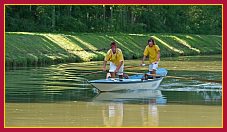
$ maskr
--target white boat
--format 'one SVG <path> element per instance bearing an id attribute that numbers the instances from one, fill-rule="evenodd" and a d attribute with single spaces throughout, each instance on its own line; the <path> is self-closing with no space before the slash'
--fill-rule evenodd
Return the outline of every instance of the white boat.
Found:
<path id="1" fill-rule="evenodd" d="M 146 80 L 142 79 L 144 75 L 140 74 L 134 75 L 133 76 L 129 76 L 129 79 L 124 79 L 114 78 L 106 79 L 94 80 L 88 81 L 88 82 L 101 91 L 108 91 L 125 90 L 132 90 L 143 89 L 147 89 L 154 90 L 158 88 L 160 84 L 163 79 L 167 74 L 167 70 L 164 68 L 158 68 L 156 74 L 157 74 L 155 79 L 151 79 L 154 77 L 150 76 L 149 78 L 151 78 Z"/>

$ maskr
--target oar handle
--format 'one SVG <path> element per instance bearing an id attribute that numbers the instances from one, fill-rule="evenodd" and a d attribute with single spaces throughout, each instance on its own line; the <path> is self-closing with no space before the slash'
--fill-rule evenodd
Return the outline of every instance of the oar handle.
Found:
<path id="1" fill-rule="evenodd" d="M 157 74 L 151 74 L 145 73 L 145 75 L 158 77 L 165 77 L 165 76 Z"/>
<path id="2" fill-rule="evenodd" d="M 127 66 L 123 68 L 125 69 L 136 68 L 141 67 L 144 65 L 140 65 L 138 66 Z M 144 66 L 146 65 L 145 63 Z"/>
<path id="3" fill-rule="evenodd" d="M 107 70 L 105 71 L 98 71 L 92 72 L 84 73 L 84 75 L 95 74 L 105 72 L 109 73 L 108 72 L 110 71 Z M 128 66 L 124 67 L 124 69 L 128 69 L 133 68 L 142 67 L 140 65 L 138 66 Z"/>
<path id="4" fill-rule="evenodd" d="M 84 75 L 95 74 L 105 72 L 110 72 L 107 70 L 105 71 L 97 71 L 93 72 L 81 73 Z"/>

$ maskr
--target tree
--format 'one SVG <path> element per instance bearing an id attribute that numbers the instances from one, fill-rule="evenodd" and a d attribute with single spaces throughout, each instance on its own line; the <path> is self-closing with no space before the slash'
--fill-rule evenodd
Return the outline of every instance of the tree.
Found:
<path id="1" fill-rule="evenodd" d="M 222 34 L 222 6 L 218 5 L 146 5 L 74 5 L 52 5 L 48 6 L 38 5 L 6 5 L 6 31 L 18 31 L 41 32 L 56 32 L 54 31 L 63 32 L 114 32 L 137 33 L 183 33 L 206 34 Z"/>

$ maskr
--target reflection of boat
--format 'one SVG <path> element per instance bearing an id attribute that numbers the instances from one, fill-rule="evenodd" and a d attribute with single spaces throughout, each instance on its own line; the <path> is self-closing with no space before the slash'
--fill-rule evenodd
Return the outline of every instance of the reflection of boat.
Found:
<path id="1" fill-rule="evenodd" d="M 162 94 L 160 90 L 129 90 L 127 91 L 123 91 L 105 92 L 101 92 L 97 97 L 92 100 L 97 103 L 97 102 L 102 103 L 104 107 L 102 111 L 103 118 L 103 122 L 105 127 L 119 127 L 124 126 L 128 127 L 133 125 L 134 123 L 135 122 L 139 121 L 138 122 L 142 121 L 142 126 L 158 126 L 159 124 L 159 116 L 158 105 L 156 104 L 165 104 L 167 99 L 163 98 Z M 132 102 L 132 104 L 137 103 L 141 104 L 139 105 L 131 105 Z M 142 104 L 141 102 L 137 101 L 142 101 Z"/>
<path id="2" fill-rule="evenodd" d="M 103 121 L 103 125 L 106 127 L 135 127 L 136 122 L 142 122 L 141 126 L 142 125 L 144 127 L 154 127 L 159 126 L 159 109 L 157 104 L 151 103 L 144 105 L 139 106 L 139 107 L 136 105 L 130 105 L 121 103 L 117 102 L 119 103 L 110 103 L 104 107 L 102 111 Z"/>
<path id="3" fill-rule="evenodd" d="M 145 102 L 147 101 L 148 103 L 152 102 L 158 104 L 165 104 L 166 102 L 166 98 L 163 97 L 161 91 L 159 90 L 148 90 L 144 89 L 146 90 L 132 90 L 124 91 L 106 92 L 102 92 L 92 100 L 95 101 L 113 101 L 124 102 L 133 101 L 131 102 L 137 101 L 135 102 L 141 101 Z"/>
<path id="4" fill-rule="evenodd" d="M 143 126 L 158 126 L 159 124 L 159 114 L 158 107 L 155 102 L 151 100 L 148 105 L 147 108 L 144 106 L 142 107 L 141 112 L 143 119 L 142 117 L 143 121 Z"/>
<path id="5" fill-rule="evenodd" d="M 163 78 L 163 77 L 167 75 L 167 70 L 164 68 L 161 68 L 157 69 L 157 77 L 154 79 L 143 80 L 143 75 L 137 75 L 129 76 L 129 79 L 108 79 L 92 80 L 88 82 L 93 85 L 95 87 L 101 91 L 108 91 L 123 90 L 134 89 L 132 90 L 141 89 L 153 89 L 153 90 L 158 88 Z"/>
<path id="6" fill-rule="evenodd" d="M 123 122 L 123 104 L 121 103 L 111 103 L 106 106 L 108 107 L 102 110 L 103 120 L 105 126 L 113 127 L 117 127 L 122 126 Z"/>

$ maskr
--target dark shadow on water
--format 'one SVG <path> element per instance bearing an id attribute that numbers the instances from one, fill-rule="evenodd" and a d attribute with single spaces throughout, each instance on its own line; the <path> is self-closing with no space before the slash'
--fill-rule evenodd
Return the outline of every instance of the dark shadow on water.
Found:
<path id="1" fill-rule="evenodd" d="M 18 94 L 8 93 L 6 100 L 6 103 L 53 103 L 69 101 L 93 101 L 91 100 L 99 94 L 93 89 L 78 90 L 74 90 L 66 89 L 67 90 L 55 91 L 41 91 L 43 92 L 37 91 L 33 91 L 29 93 L 28 91 L 25 91 L 23 95 L 22 91 L 21 94 Z"/>

